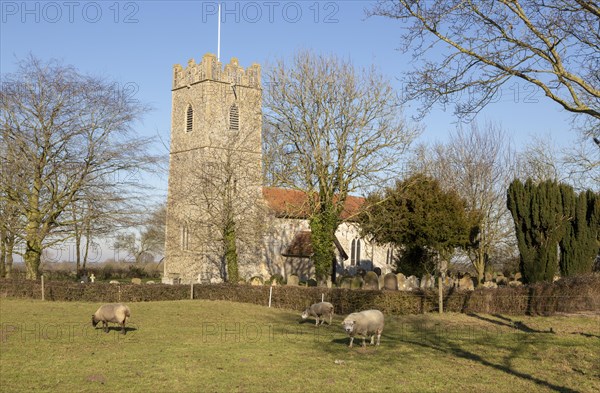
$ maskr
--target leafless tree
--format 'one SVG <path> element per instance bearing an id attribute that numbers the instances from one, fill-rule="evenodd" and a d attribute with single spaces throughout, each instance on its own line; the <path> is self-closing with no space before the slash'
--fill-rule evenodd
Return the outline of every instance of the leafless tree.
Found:
<path id="1" fill-rule="evenodd" d="M 358 69 L 349 61 L 300 51 L 289 64 L 280 59 L 267 73 L 268 82 L 264 106 L 266 123 L 264 140 L 267 159 L 274 159 L 266 165 L 276 170 L 270 177 L 275 184 L 301 190 L 307 193 L 316 273 L 319 280 L 324 280 L 331 270 L 334 236 L 348 193 L 364 192 L 374 185 L 379 185 L 399 173 L 399 162 L 403 153 L 418 134 L 418 130 L 407 125 L 402 119 L 399 99 L 388 81 L 374 68 Z"/>
<path id="2" fill-rule="evenodd" d="M 4 75 L 0 93 L 0 142 L 4 147 L 2 161 L 14 168 L 18 180 L 12 184 L 4 181 L 0 183 L 3 199 L 17 211 L 23 226 L 17 235 L 23 239 L 27 279 L 37 279 L 42 251 L 73 236 L 72 227 L 80 219 L 68 213 L 72 206 L 90 195 L 109 200 L 116 194 L 123 198 L 139 189 L 126 180 L 114 178 L 117 173 L 125 174 L 150 168 L 156 159 L 147 153 L 151 140 L 136 137 L 131 126 L 148 110 L 146 106 L 115 88 L 114 84 L 99 78 L 81 74 L 75 69 L 55 61 L 43 62 L 31 56 L 19 63 L 16 73 Z"/>
<path id="3" fill-rule="evenodd" d="M 512 163 L 515 155 L 505 132 L 498 125 L 490 124 L 480 127 L 475 122 L 467 129 L 460 127 L 450 135 L 450 139 L 446 144 L 439 143 L 420 155 L 422 161 L 428 162 L 422 170 L 438 179 L 443 186 L 454 190 L 465 199 L 470 212 L 479 217 L 479 233 L 472 238 L 473 246 L 467 249 L 467 255 L 478 276 L 478 283 L 483 282 L 485 269 L 496 259 L 505 254 L 512 242 L 514 236 L 511 218 L 506 206 L 506 190 L 515 173 Z"/>
<path id="4" fill-rule="evenodd" d="M 550 135 L 533 137 L 521 152 L 518 153 L 516 162 L 517 166 L 517 177 L 523 180 L 531 179 L 535 182 L 542 182 L 548 180 L 559 182 L 566 180 L 565 175 L 564 167 L 561 163 L 560 151 Z"/>
<path id="5" fill-rule="evenodd" d="M 164 252 L 165 237 L 166 205 L 160 204 L 149 213 L 137 232 L 129 230 L 118 235 L 113 245 L 115 249 L 124 251 L 134 259 L 135 263 L 145 263 L 153 261 Z"/>
<path id="6" fill-rule="evenodd" d="M 533 89 L 540 89 L 545 96 L 557 103 L 565 110 L 577 115 L 593 135 L 600 136 L 600 31 L 599 27 L 600 7 L 596 2 L 585 0 L 506 0 L 492 1 L 454 0 L 381 0 L 368 14 L 405 21 L 400 47 L 406 52 L 412 51 L 417 67 L 406 74 L 406 99 L 418 99 L 423 101 L 422 115 L 437 103 L 447 103 L 451 97 L 457 99 L 456 115 L 469 117 L 491 102 L 504 84 L 515 78 Z"/>

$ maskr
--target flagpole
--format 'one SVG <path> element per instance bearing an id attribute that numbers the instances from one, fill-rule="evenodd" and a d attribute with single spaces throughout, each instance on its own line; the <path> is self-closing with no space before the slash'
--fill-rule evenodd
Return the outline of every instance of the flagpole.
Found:
<path id="1" fill-rule="evenodd" d="M 221 4 L 219 1 L 218 8 L 218 40 L 217 57 L 217 61 L 220 61 L 220 40 L 221 30 L 220 26 L 221 22 Z"/>

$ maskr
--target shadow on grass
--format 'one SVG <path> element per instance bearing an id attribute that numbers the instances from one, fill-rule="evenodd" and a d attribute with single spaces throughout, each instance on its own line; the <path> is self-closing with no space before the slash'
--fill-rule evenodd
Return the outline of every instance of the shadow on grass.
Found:
<path id="1" fill-rule="evenodd" d="M 527 333 L 549 333 L 554 334 L 554 331 L 550 330 L 546 331 L 533 329 L 528 326 L 524 323 L 520 321 L 511 319 L 507 317 L 503 316 L 499 314 L 492 315 L 500 320 L 485 317 L 474 313 L 468 313 L 467 315 L 474 318 L 497 325 L 510 328 L 516 329 L 522 332 Z"/>
<path id="2" fill-rule="evenodd" d="M 496 363 L 486 359 L 481 355 L 465 348 L 463 344 L 452 341 L 444 335 L 442 331 L 437 330 L 435 327 L 425 332 L 422 331 L 423 325 L 417 322 L 413 325 L 419 333 L 411 334 L 405 334 L 402 338 L 403 343 L 430 349 L 456 357 L 470 360 L 495 370 L 503 372 L 512 376 L 526 380 L 557 392 L 570 393 L 578 393 L 578 391 L 567 387 L 558 385 L 534 376 L 528 373 L 519 371 L 510 366 L 511 361 L 516 358 L 518 354 L 527 351 L 523 344 L 519 343 L 516 347 L 512 349 L 510 355 L 506 356 L 503 363 Z M 503 326 L 512 327 L 527 333 L 549 333 L 547 332 L 540 332 L 523 325 L 525 324 L 515 326 L 509 318 L 501 317 L 504 321 L 499 321 L 475 315 L 470 315 L 479 319 Z M 488 342 L 488 345 L 494 345 L 494 342 Z"/>
<path id="3" fill-rule="evenodd" d="M 122 328 L 119 326 L 109 326 L 108 329 L 109 330 L 105 333 L 110 333 L 111 331 L 115 331 L 119 333 L 121 333 Z M 125 333 L 136 331 L 137 331 L 137 328 L 129 326 L 126 326 L 125 329 Z M 105 329 L 101 326 L 99 325 L 94 328 L 96 330 L 101 330 Z"/>

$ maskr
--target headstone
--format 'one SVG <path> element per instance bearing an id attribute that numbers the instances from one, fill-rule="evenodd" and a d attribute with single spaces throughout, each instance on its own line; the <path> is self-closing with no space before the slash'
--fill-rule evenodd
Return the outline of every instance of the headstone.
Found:
<path id="1" fill-rule="evenodd" d="M 257 286 L 263 285 L 264 283 L 264 281 L 262 277 L 258 276 L 255 276 L 250 279 L 250 285 Z"/>
<path id="2" fill-rule="evenodd" d="M 352 279 L 353 278 L 348 276 L 344 276 L 340 279 L 339 283 L 339 287 L 341 288 L 345 288 L 350 289 L 351 287 Z"/>
<path id="3" fill-rule="evenodd" d="M 149 284 L 150 285 L 155 284 L 155 282 L 151 280 L 150 280 L 146 282 L 147 286 Z"/>
<path id="4" fill-rule="evenodd" d="M 452 288 L 455 286 L 455 282 L 454 278 L 450 276 L 447 276 L 444 278 L 443 285 L 446 288 Z"/>
<path id="5" fill-rule="evenodd" d="M 406 279 L 406 285 L 410 291 L 414 290 L 419 288 L 419 280 L 416 276 L 412 275 Z"/>
<path id="6" fill-rule="evenodd" d="M 140 285 L 142 282 L 143 281 L 139 278 L 132 278 L 131 281 L 133 284 Z"/>
<path id="7" fill-rule="evenodd" d="M 380 289 L 383 289 L 384 287 L 385 281 L 385 277 L 384 275 L 380 275 L 378 281 L 378 285 Z"/>
<path id="8" fill-rule="evenodd" d="M 482 286 L 485 288 L 497 288 L 498 286 L 495 282 L 491 281 L 487 281 L 482 284 Z"/>
<path id="9" fill-rule="evenodd" d="M 508 286 L 512 287 L 516 287 L 521 286 L 524 284 L 520 281 L 514 280 L 508 283 Z"/>
<path id="10" fill-rule="evenodd" d="M 485 272 L 484 277 L 485 282 L 491 281 L 490 282 L 493 280 L 494 276 L 492 272 Z"/>
<path id="11" fill-rule="evenodd" d="M 515 273 L 514 278 L 515 281 L 520 281 L 522 278 L 522 274 L 520 272 L 516 272 L 518 273 Z"/>
<path id="12" fill-rule="evenodd" d="M 497 285 L 507 285 L 508 281 L 508 280 L 502 273 L 498 273 L 496 276 L 495 281 Z"/>
<path id="13" fill-rule="evenodd" d="M 434 277 L 433 277 L 429 274 L 425 274 L 422 278 L 420 284 L 420 288 L 423 289 L 431 289 L 435 287 L 435 282 Z"/>
<path id="14" fill-rule="evenodd" d="M 120 284 L 120 282 L 115 280 L 110 280 L 109 283 L 112 284 Z"/>
<path id="15" fill-rule="evenodd" d="M 364 278 L 364 282 L 363 289 L 370 290 L 379 290 L 379 278 L 375 272 L 371 271 L 367 272 Z"/>
<path id="16" fill-rule="evenodd" d="M 298 286 L 299 282 L 299 277 L 296 275 L 289 275 L 287 281 L 287 285 L 292 286 Z"/>
<path id="17" fill-rule="evenodd" d="M 472 279 L 469 273 L 467 273 L 461 278 L 460 278 L 458 286 L 460 290 L 470 290 L 470 291 L 474 290 L 474 284 Z"/>
<path id="18" fill-rule="evenodd" d="M 396 275 L 397 281 L 397 285 L 399 290 L 409 290 L 407 286 L 406 280 L 407 280 L 404 274 L 400 273 L 397 273 Z"/>
<path id="19" fill-rule="evenodd" d="M 364 281 L 362 277 L 360 276 L 355 276 L 352 280 L 351 285 L 351 289 L 359 289 L 363 287 Z"/>
<path id="20" fill-rule="evenodd" d="M 94 274 L 92 273 L 89 278 L 92 283 L 96 282 L 95 281 L 95 277 L 96 278 Z"/>
<path id="21" fill-rule="evenodd" d="M 392 273 L 387 273 L 384 277 L 384 283 L 383 287 L 387 290 L 398 290 L 398 284 L 396 275 Z"/>

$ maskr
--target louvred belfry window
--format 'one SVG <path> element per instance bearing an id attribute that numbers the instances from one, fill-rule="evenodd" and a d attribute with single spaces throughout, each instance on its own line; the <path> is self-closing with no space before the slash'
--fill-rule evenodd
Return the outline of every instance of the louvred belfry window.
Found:
<path id="1" fill-rule="evenodd" d="M 239 112 L 238 108 L 236 104 L 233 104 L 230 109 L 229 118 L 229 129 L 233 131 L 238 131 L 239 129 Z"/>

